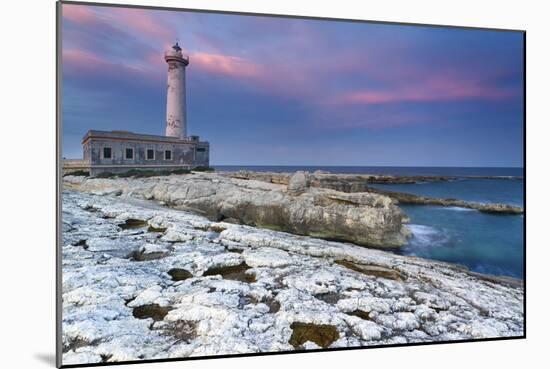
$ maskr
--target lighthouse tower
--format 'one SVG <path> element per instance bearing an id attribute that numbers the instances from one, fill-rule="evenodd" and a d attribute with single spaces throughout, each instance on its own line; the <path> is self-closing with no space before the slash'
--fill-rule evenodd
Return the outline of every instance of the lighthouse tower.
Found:
<path id="1" fill-rule="evenodd" d="M 165 52 L 165 60 L 168 65 L 167 94 L 166 127 L 165 135 L 171 137 L 176 137 L 182 139 L 187 138 L 186 115 L 186 99 L 185 76 L 185 69 L 189 62 L 188 56 L 183 54 L 180 46 L 176 43 L 171 49 Z"/>

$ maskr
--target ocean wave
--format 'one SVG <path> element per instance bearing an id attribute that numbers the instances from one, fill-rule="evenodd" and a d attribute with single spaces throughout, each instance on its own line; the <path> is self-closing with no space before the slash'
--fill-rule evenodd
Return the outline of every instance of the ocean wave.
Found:
<path id="1" fill-rule="evenodd" d="M 444 232 L 433 227 L 424 225 L 416 224 L 409 224 L 408 227 L 412 233 L 412 238 L 409 244 L 409 246 L 431 247 L 435 246 L 439 246 L 443 244 L 448 241 L 448 237 Z"/>
<path id="2" fill-rule="evenodd" d="M 465 212 L 472 211 L 478 211 L 475 209 L 466 208 L 462 207 L 454 206 L 451 206 L 447 207 L 441 207 L 445 210 L 458 211 L 467 211 Z"/>

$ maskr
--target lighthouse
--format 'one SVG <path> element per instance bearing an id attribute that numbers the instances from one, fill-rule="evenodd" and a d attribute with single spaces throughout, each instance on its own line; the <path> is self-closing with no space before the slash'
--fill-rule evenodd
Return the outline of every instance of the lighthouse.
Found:
<path id="1" fill-rule="evenodd" d="M 187 170 L 199 167 L 209 167 L 209 160 L 210 146 L 208 141 L 201 141 L 198 135 L 187 135 L 186 116 L 186 100 L 185 69 L 189 62 L 188 56 L 183 54 L 178 42 L 163 54 L 168 67 L 167 99 L 166 108 L 166 126 L 165 135 L 155 135 L 148 133 L 136 133 L 124 130 L 101 131 L 90 129 L 82 139 L 83 159 L 64 160 L 63 165 L 64 174 L 76 171 L 88 171 L 92 177 L 105 173 L 124 173 L 135 170 L 171 172 L 183 169 Z"/>
<path id="2" fill-rule="evenodd" d="M 167 90 L 166 121 L 166 128 L 165 135 L 169 137 L 176 137 L 180 139 L 187 139 L 186 112 L 186 99 L 185 76 L 185 69 L 189 62 L 188 56 L 183 54 L 180 46 L 176 42 L 170 50 L 166 51 L 164 56 L 165 60 L 168 65 Z"/>

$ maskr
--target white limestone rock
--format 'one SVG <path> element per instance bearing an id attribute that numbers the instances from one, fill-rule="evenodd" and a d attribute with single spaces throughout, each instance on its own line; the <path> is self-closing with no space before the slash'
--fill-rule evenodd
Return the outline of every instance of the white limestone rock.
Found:
<path id="1" fill-rule="evenodd" d="M 285 251 L 278 249 L 266 247 L 265 248 L 253 249 L 248 249 L 243 252 L 243 256 L 247 264 L 253 267 L 263 267 L 278 268 L 288 266 L 294 263 L 293 259 L 289 253 Z"/>
<path id="2" fill-rule="evenodd" d="M 302 171 L 298 171 L 290 177 L 287 188 L 287 192 L 292 195 L 299 195 L 307 190 L 309 186 L 308 173 Z"/>
<path id="3" fill-rule="evenodd" d="M 235 219 L 244 224 L 322 238 L 343 240 L 366 246 L 387 247 L 396 247 L 405 244 L 410 233 L 405 226 L 406 217 L 394 201 L 384 195 L 369 193 L 344 193 L 328 189 L 308 187 L 307 173 L 299 172 L 292 177 L 288 186 L 252 180 L 244 180 L 227 177 L 213 173 L 196 173 L 192 175 L 142 178 L 90 178 L 75 180 L 69 176 L 64 182 L 65 188 L 111 197 L 123 195 L 129 197 L 159 201 L 178 209 L 192 211 L 216 220 L 228 218 Z M 200 229 L 210 224 L 195 219 L 193 226 Z"/>
<path id="4" fill-rule="evenodd" d="M 63 363 L 70 364 L 294 350 L 289 342 L 293 332 L 292 322 L 334 326 L 340 337 L 329 344 L 329 348 L 523 335 L 523 290 L 504 281 L 483 279 L 451 264 L 398 255 L 362 247 L 240 225 L 214 223 L 203 217 L 188 212 L 161 207 L 156 203 L 125 196 L 100 196 L 67 190 L 63 195 L 63 266 L 62 311 Z M 337 260 L 395 270 L 402 278 L 394 280 L 351 270 Z M 158 228 L 166 228 L 166 233 L 120 228 L 121 219 L 141 219 Z M 134 317 L 134 309 L 148 305 L 166 314 L 140 319 Z M 149 254 L 163 253 L 161 257 L 139 261 L 128 254 L 136 249 Z M 169 270 L 185 269 L 191 277 L 181 280 L 173 280 Z M 166 235 L 169 231 L 185 236 L 168 242 Z M 308 341 L 301 346 L 307 349 L 319 348 L 318 343 Z M 225 273 L 224 269 L 243 265 L 246 269 Z M 217 267 L 218 273 L 206 273 Z M 243 278 L 253 274 L 254 279 Z"/>

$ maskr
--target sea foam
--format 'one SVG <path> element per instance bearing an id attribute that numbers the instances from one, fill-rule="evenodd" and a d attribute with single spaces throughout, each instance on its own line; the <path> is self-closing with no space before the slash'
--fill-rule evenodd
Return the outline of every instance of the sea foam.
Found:
<path id="1" fill-rule="evenodd" d="M 447 241 L 449 237 L 445 233 L 433 227 L 417 224 L 410 224 L 408 226 L 413 236 L 410 243 L 411 247 L 418 246 L 425 247 L 438 246 Z"/>
<path id="2" fill-rule="evenodd" d="M 451 206 L 449 207 L 443 207 L 441 208 L 445 210 L 458 211 L 463 211 L 467 212 L 472 211 L 478 211 L 475 209 L 466 208 L 462 207 L 455 206 Z"/>

